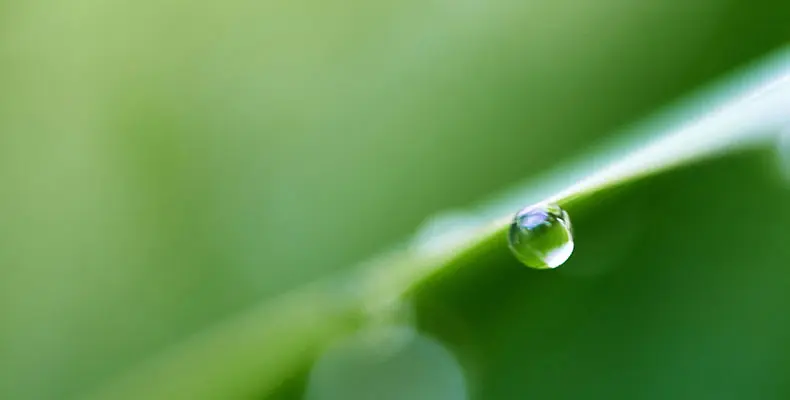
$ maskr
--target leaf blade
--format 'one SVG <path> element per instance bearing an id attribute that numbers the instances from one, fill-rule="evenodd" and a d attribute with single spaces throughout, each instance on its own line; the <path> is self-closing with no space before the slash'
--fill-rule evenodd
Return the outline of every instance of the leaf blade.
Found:
<path id="1" fill-rule="evenodd" d="M 463 261 L 473 259 L 480 252 L 504 243 L 504 232 L 516 207 L 544 201 L 573 206 L 607 189 L 679 166 L 739 149 L 764 145 L 784 126 L 790 124 L 790 49 L 783 49 L 743 77 L 737 77 L 700 97 L 705 106 L 714 110 L 689 121 L 687 113 L 676 111 L 680 123 L 667 123 L 665 115 L 635 130 L 643 130 L 636 141 L 622 144 L 603 161 L 597 158 L 591 163 L 598 166 L 597 172 L 589 175 L 568 174 L 566 169 L 551 178 L 544 188 L 526 187 L 487 204 L 475 212 L 485 223 L 438 250 L 425 251 L 416 245 L 390 253 L 362 264 L 350 273 L 314 285 L 265 304 L 194 338 L 148 362 L 88 396 L 95 399 L 142 398 L 212 398 L 244 395 L 270 391 L 335 338 L 356 327 L 368 316 L 413 290 L 440 272 L 451 270 Z M 261 362 L 260 357 L 277 357 L 277 362 Z M 218 370 L 218 364 L 237 366 L 229 370 Z M 590 169 L 586 162 L 578 170 L 584 173 Z M 683 104 L 683 111 L 693 107 Z M 709 99 L 719 96 L 719 102 Z"/>

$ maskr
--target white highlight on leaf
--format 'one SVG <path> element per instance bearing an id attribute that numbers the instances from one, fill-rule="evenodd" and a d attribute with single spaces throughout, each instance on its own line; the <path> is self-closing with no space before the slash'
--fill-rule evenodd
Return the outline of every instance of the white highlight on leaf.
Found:
<path id="1" fill-rule="evenodd" d="M 426 220 L 414 236 L 410 245 L 410 249 L 416 253 L 426 255 L 439 254 L 449 249 L 457 247 L 466 241 L 474 238 L 478 228 L 484 224 L 483 220 L 473 213 L 457 210 L 440 213 Z"/>
<path id="2" fill-rule="evenodd" d="M 618 161 L 582 180 L 549 199 L 555 202 L 571 199 L 578 195 L 679 165 L 689 161 L 712 156 L 737 147 L 745 147 L 762 142 L 776 134 L 777 127 L 790 123 L 790 74 L 784 72 L 777 77 L 745 94 L 744 96 L 726 104 L 712 113 L 687 123 L 675 132 L 664 135 L 638 150 L 632 152 Z"/>

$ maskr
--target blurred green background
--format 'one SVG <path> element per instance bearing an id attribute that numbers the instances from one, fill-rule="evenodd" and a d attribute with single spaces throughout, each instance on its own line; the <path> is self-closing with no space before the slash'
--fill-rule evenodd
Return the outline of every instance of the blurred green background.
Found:
<path id="1" fill-rule="evenodd" d="M 0 1 L 0 399 L 60 399 L 80 395 L 200 331 L 273 296 L 333 274 L 408 237 L 430 214 L 475 203 L 516 183 L 589 154 L 618 129 L 787 42 L 790 37 L 790 3 L 770 1 L 555 1 L 445 0 L 382 2 L 350 0 L 297 1 Z M 416 314 L 429 353 L 464 371 L 460 392 L 457 374 L 447 379 L 454 391 L 425 392 L 426 398 L 788 398 L 790 365 L 790 247 L 790 189 L 765 153 L 747 153 L 666 174 L 619 190 L 576 219 L 577 250 L 567 267 L 548 273 L 521 269 L 505 251 L 485 256 L 480 267 L 464 270 L 416 295 Z M 303 390 L 311 381 L 304 370 L 283 385 L 281 397 L 367 398 L 362 384 L 348 383 L 337 396 Z M 384 391 L 392 398 L 421 398 L 407 390 L 440 389 L 392 373 Z"/>

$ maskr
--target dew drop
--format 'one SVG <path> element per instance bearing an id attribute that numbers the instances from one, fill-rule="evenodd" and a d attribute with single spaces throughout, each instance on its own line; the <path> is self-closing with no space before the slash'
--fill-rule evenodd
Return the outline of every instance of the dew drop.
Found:
<path id="1" fill-rule="evenodd" d="M 553 204 L 541 204 L 527 207 L 517 213 L 510 227 L 508 235 L 509 245 L 513 253 L 521 262 L 530 267 L 538 269 L 546 269 L 555 268 L 563 264 L 572 254 L 574 247 L 570 220 L 568 214 L 558 206 Z"/>

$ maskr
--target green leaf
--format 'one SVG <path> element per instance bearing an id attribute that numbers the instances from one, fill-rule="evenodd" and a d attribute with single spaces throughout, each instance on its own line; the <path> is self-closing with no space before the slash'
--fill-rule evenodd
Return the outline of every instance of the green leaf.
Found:
<path id="1" fill-rule="evenodd" d="M 772 144 L 778 132 L 790 123 L 790 49 L 784 49 L 760 63 L 621 135 L 624 141 L 606 144 L 598 153 L 536 181 L 518 187 L 468 212 L 470 225 L 436 235 L 420 236 L 410 243 L 360 265 L 352 271 L 298 290 L 260 306 L 194 337 L 125 374 L 89 396 L 95 399 L 235 398 L 270 392 L 296 371 L 302 369 L 329 343 L 363 325 L 368 319 L 386 311 L 390 305 L 434 279 L 454 279 L 444 274 L 474 263 L 478 256 L 493 249 L 504 252 L 506 231 L 513 212 L 525 205 L 543 202 L 559 203 L 573 215 L 583 209 L 589 201 L 611 189 L 675 168 L 733 152 Z"/>

